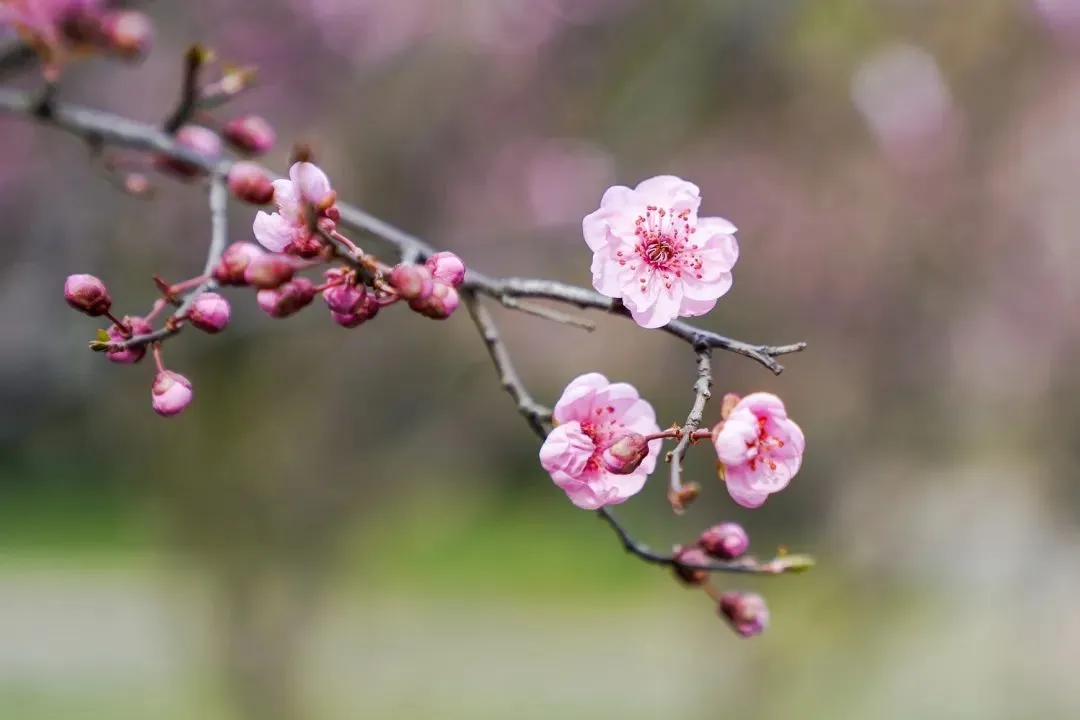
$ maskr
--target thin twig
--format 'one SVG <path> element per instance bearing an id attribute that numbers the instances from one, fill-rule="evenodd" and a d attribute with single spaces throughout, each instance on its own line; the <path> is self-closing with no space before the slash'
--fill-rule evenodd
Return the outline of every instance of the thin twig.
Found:
<path id="1" fill-rule="evenodd" d="M 192 45 L 185 54 L 181 93 L 176 106 L 162 125 L 164 132 L 174 134 L 191 119 L 198 107 L 200 97 L 199 88 L 199 80 L 200 70 L 207 58 L 208 51 L 200 45 Z"/>
<path id="2" fill-rule="evenodd" d="M 669 500 L 677 513 L 683 513 L 689 499 L 696 496 L 696 492 L 688 497 L 681 479 L 682 461 L 692 441 L 692 435 L 701 424 L 707 402 L 711 396 L 712 379 L 711 362 L 711 349 L 706 347 L 697 350 L 697 378 L 694 384 L 695 399 L 684 424 L 680 429 L 680 437 L 676 446 L 668 455 L 670 464 L 669 487 Z"/>
<path id="3" fill-rule="evenodd" d="M 504 307 L 562 324 L 578 328 L 590 333 L 596 329 L 595 323 L 580 317 L 562 312 L 555 309 L 520 301 L 513 297 L 505 296 L 498 299 Z"/>
<path id="4" fill-rule="evenodd" d="M 462 301 L 479 331 L 498 374 L 503 388 L 511 395 L 517 404 L 517 409 L 541 439 L 546 437 L 548 432 L 546 424 L 550 419 L 551 410 L 537 403 L 531 396 L 519 376 L 508 351 L 500 336 L 497 326 L 490 314 L 483 306 L 473 291 L 466 290 L 461 293 Z"/>

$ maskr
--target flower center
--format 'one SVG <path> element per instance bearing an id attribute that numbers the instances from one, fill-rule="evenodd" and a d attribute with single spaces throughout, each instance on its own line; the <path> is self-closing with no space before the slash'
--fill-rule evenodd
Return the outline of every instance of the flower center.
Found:
<path id="1" fill-rule="evenodd" d="M 784 447 L 784 442 L 778 438 L 768 433 L 766 429 L 767 421 L 766 417 L 758 417 L 758 434 L 756 439 L 747 442 L 747 446 L 750 456 L 748 462 L 751 471 L 756 471 L 758 462 L 766 463 L 771 471 L 775 471 L 778 465 L 772 456 L 774 450 Z"/>
<path id="2" fill-rule="evenodd" d="M 594 450 L 586 465 L 586 471 L 599 471 L 603 469 L 602 455 L 612 443 L 616 436 L 618 427 L 613 419 L 615 408 L 611 406 L 607 406 L 594 409 L 592 418 L 580 422 L 581 431 L 594 442 Z"/>
<path id="3" fill-rule="evenodd" d="M 690 224 L 690 210 L 684 210 L 677 213 L 665 208 L 650 205 L 646 207 L 644 214 L 635 219 L 635 235 L 637 239 L 633 252 L 641 258 L 648 269 L 659 274 L 666 287 L 670 289 L 674 279 L 681 278 L 684 271 L 690 273 L 699 280 L 703 278 L 702 261 L 690 239 L 697 229 Z M 648 272 L 644 272 L 639 278 L 643 292 L 648 282 Z M 616 253 L 619 264 L 626 265 L 627 259 L 621 250 Z"/>

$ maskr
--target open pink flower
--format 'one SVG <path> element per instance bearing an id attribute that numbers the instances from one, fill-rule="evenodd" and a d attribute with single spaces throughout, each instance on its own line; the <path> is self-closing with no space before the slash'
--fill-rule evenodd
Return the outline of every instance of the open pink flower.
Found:
<path id="1" fill-rule="evenodd" d="M 744 507 L 755 508 L 761 506 L 770 494 L 778 492 L 786 487 L 799 470 L 805 448 L 805 437 L 800 427 L 788 417 L 783 403 L 777 396 L 767 393 L 755 393 L 742 398 L 735 406 L 727 419 L 713 431 L 713 441 L 723 472 L 728 491 L 735 502 Z"/>
<path id="2" fill-rule="evenodd" d="M 583 218 L 583 231 L 586 242 L 594 254 L 592 263 L 593 285 L 604 296 L 621 299 L 638 325 L 648 328 L 662 327 L 677 317 L 700 316 L 711 310 L 732 285 L 731 271 L 738 258 L 736 226 L 720 217 L 699 218 L 700 192 L 696 185 L 673 176 L 659 176 L 641 182 L 634 190 L 624 186 L 614 186 L 605 192 L 599 209 Z"/>
<path id="3" fill-rule="evenodd" d="M 654 410 L 650 404 L 641 398 L 634 386 L 624 383 L 611 383 L 600 373 L 588 373 L 577 378 L 567 386 L 553 411 L 553 419 L 556 425 L 540 449 L 540 459 L 543 467 L 574 504 L 585 509 L 594 510 L 606 505 L 622 503 L 642 489 L 649 474 L 654 470 L 663 440 L 651 441 L 649 454 L 634 471 L 628 474 L 613 474 L 606 469 L 603 457 L 606 450 L 628 432 L 649 435 L 660 432 Z"/>
<path id="4" fill-rule="evenodd" d="M 289 179 L 281 179 L 273 181 L 274 194 L 273 199 L 278 209 L 275 213 L 258 212 L 253 225 L 253 230 L 258 242 L 270 251 L 279 253 L 294 250 L 300 255 L 308 252 L 313 241 L 305 213 L 305 203 L 311 204 L 321 216 L 328 215 L 337 197 L 325 173 L 311 162 L 299 162 L 293 164 L 289 172 Z"/>

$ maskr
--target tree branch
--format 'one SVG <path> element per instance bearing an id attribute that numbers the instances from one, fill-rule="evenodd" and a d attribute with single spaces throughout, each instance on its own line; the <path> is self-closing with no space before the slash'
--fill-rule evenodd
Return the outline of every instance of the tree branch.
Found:
<path id="1" fill-rule="evenodd" d="M 696 351 L 698 371 L 696 381 L 694 385 L 695 399 L 685 422 L 680 429 L 680 435 L 677 445 L 668 455 L 670 465 L 669 478 L 669 501 L 677 513 L 682 513 L 689 501 L 685 491 L 689 487 L 683 485 L 681 479 L 681 463 L 693 439 L 692 435 L 698 428 L 702 421 L 705 407 L 711 396 L 711 387 L 713 382 L 711 368 L 711 348 L 701 348 Z M 696 497 L 696 491 L 690 497 Z"/>

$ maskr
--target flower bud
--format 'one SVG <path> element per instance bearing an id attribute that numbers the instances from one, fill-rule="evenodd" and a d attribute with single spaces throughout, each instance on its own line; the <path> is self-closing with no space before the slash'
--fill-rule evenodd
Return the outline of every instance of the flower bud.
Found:
<path id="1" fill-rule="evenodd" d="M 649 453 L 649 447 L 645 436 L 637 433 L 628 433 L 620 437 L 603 453 L 602 457 L 605 468 L 611 473 L 623 475 L 633 473 Z"/>
<path id="2" fill-rule="evenodd" d="M 126 316 L 121 320 L 130 332 L 125 332 L 123 328 L 114 324 L 106 330 L 111 342 L 120 343 L 132 337 L 152 333 L 153 327 L 141 317 Z M 106 351 L 106 355 L 110 361 L 120 364 L 131 364 L 139 362 L 146 355 L 146 345 L 139 345 L 132 347 Z"/>
<path id="3" fill-rule="evenodd" d="M 215 160 L 220 156 L 222 144 L 218 135 L 208 128 L 195 125 L 187 125 L 180 128 L 175 135 L 176 140 L 179 145 L 209 160 Z M 201 168 L 178 158 L 167 156 L 159 156 L 157 163 L 160 167 L 182 177 L 189 178 L 194 177 L 202 172 Z"/>
<path id="4" fill-rule="evenodd" d="M 193 326 L 208 333 L 218 333 L 227 327 L 230 317 L 230 305 L 224 297 L 216 293 L 210 292 L 205 292 L 196 297 L 187 315 L 188 319 Z"/>
<path id="5" fill-rule="evenodd" d="M 354 328 L 374 318 L 378 313 L 381 307 L 377 299 L 370 293 L 365 293 L 359 305 L 350 313 L 342 313 L 331 311 L 331 317 L 335 323 L 343 327 L 350 328 Z"/>
<path id="6" fill-rule="evenodd" d="M 410 308 L 428 318 L 440 320 L 448 318 L 458 307 L 460 300 L 457 291 L 449 285 L 436 281 L 430 296 L 425 299 L 409 301 Z"/>
<path id="7" fill-rule="evenodd" d="M 157 372 L 152 385 L 152 408 L 160 415 L 167 417 L 177 415 L 189 406 L 193 397 L 192 384 L 187 378 L 180 374 L 169 370 L 165 370 Z"/>
<path id="8" fill-rule="evenodd" d="M 704 531 L 699 538 L 698 543 L 709 555 L 722 560 L 733 560 L 743 555 L 749 547 L 749 538 L 747 533 L 740 524 L 728 522 L 713 526 Z"/>
<path id="9" fill-rule="evenodd" d="M 725 618 L 736 633 L 743 637 L 752 637 L 758 635 L 767 628 L 769 620 L 769 612 L 764 600 L 761 596 L 755 593 L 733 592 L 726 592 L 721 595 L 718 605 L 718 613 Z"/>
<path id="10" fill-rule="evenodd" d="M 74 274 L 67 277 L 64 287 L 65 300 L 69 306 L 92 317 L 102 316 L 111 309 L 111 298 L 105 285 L 99 278 L 88 274 Z"/>
<path id="11" fill-rule="evenodd" d="M 128 60 L 137 60 L 148 54 L 154 41 L 155 34 L 151 20 L 144 13 L 132 11 L 106 12 L 101 18 L 100 31 L 105 50 L 115 56 Z"/>
<path id="12" fill-rule="evenodd" d="M 708 581 L 710 571 L 685 567 L 683 564 L 696 565 L 706 565 L 710 563 L 710 559 L 702 549 L 696 546 L 681 546 L 675 549 L 674 558 L 674 571 L 677 578 L 686 585 L 691 586 L 701 585 Z"/>
<path id="13" fill-rule="evenodd" d="M 228 246 L 225 250 L 220 261 L 214 269 L 212 274 L 215 280 L 222 285 L 242 286 L 247 284 L 245 277 L 246 269 L 252 260 L 264 254 L 262 250 L 255 244 L 246 242 L 237 242 Z"/>
<path id="14" fill-rule="evenodd" d="M 423 301 L 431 296 L 434 288 L 434 284 L 431 272 L 427 267 L 421 265 L 405 264 L 398 264 L 391 271 L 388 279 L 390 284 L 405 301 Z"/>
<path id="15" fill-rule="evenodd" d="M 296 268 L 292 260 L 285 255 L 261 253 L 250 259 L 244 272 L 245 283 L 259 290 L 276 289 L 293 278 Z"/>
<path id="16" fill-rule="evenodd" d="M 232 119 L 223 127 L 223 136 L 226 142 L 241 152 L 252 154 L 263 154 L 272 149 L 276 139 L 275 131 L 268 121 L 261 116 L 253 115 L 244 115 Z"/>
<path id="17" fill-rule="evenodd" d="M 257 294 L 257 301 L 261 309 L 272 317 L 281 318 L 287 317 L 299 311 L 312 302 L 316 293 L 315 287 L 311 281 L 303 277 L 297 277 L 275 289 L 262 289 Z"/>
<path id="18" fill-rule="evenodd" d="M 451 286 L 456 287 L 462 283 L 466 272 L 466 268 L 462 260 L 456 254 L 446 251 L 440 251 L 429 257 L 425 264 L 431 272 L 434 279 Z"/>
<path id="19" fill-rule="evenodd" d="M 230 169 L 227 176 L 227 183 L 230 193 L 236 198 L 244 202 L 256 205 L 264 205 L 270 203 L 274 196 L 274 188 L 270 177 L 262 167 L 254 163 L 241 161 L 234 164 Z"/>
<path id="20" fill-rule="evenodd" d="M 328 282 L 339 281 L 339 284 L 327 288 L 322 291 L 323 298 L 331 312 L 343 315 L 350 315 L 356 311 L 364 301 L 367 294 L 366 286 L 355 284 L 348 279 L 342 280 L 346 275 L 346 271 L 339 269 L 330 269 L 323 274 Z"/>

